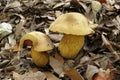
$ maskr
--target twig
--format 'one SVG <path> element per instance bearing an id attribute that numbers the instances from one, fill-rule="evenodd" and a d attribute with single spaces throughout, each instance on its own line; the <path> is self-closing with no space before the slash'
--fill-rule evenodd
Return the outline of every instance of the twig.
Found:
<path id="1" fill-rule="evenodd" d="M 110 43 L 103 34 L 101 35 L 102 37 L 103 42 L 110 52 L 112 52 L 114 55 L 115 60 L 116 60 L 120 59 L 120 58 L 116 51 L 115 51 Z"/>

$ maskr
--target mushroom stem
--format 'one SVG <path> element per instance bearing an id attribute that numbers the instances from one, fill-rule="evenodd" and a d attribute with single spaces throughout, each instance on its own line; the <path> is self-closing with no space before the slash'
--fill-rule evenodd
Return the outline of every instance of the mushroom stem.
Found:
<path id="1" fill-rule="evenodd" d="M 84 36 L 70 35 L 71 34 L 67 35 L 69 34 L 66 35 L 65 34 L 60 42 L 59 46 L 58 47 L 59 51 L 60 49 L 60 53 L 63 57 L 68 58 L 72 58 L 76 57 L 82 47 L 83 47 L 84 43 Z"/>
<path id="2" fill-rule="evenodd" d="M 35 51 L 33 47 L 31 49 L 31 56 L 33 61 L 36 65 L 40 67 L 40 66 L 44 66 L 48 63 L 49 59 L 49 54 L 48 53 Z"/>

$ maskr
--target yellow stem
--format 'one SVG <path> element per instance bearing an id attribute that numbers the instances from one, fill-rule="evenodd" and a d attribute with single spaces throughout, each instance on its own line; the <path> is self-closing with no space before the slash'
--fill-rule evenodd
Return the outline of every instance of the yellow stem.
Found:
<path id="1" fill-rule="evenodd" d="M 68 35 L 64 35 L 61 41 L 60 42 L 59 46 L 58 47 L 59 51 L 60 49 L 60 53 L 63 57 L 68 58 L 72 58 L 76 57 L 76 56 L 79 52 L 82 47 L 83 47 L 84 43 L 84 36 Z"/>
<path id="2" fill-rule="evenodd" d="M 31 49 L 31 53 L 32 59 L 35 64 L 40 67 L 40 66 L 44 66 L 48 63 L 49 59 L 49 54 L 48 53 L 35 51 L 33 47 Z"/>

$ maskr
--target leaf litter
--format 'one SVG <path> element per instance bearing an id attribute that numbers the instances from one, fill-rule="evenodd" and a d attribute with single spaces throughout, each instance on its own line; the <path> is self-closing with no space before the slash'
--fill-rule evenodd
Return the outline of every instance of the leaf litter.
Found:
<path id="1" fill-rule="evenodd" d="M 1 0 L 0 3 L 0 58 L 0 80 L 46 80 L 44 79 L 51 80 L 99 80 L 97 79 L 104 80 L 119 80 L 120 76 L 120 21 L 120 1 L 118 0 L 94 0 L 94 1 L 98 3 L 95 6 L 93 0 L 41 0 Z M 81 51 L 79 52 L 78 57 L 71 59 L 66 59 L 59 55 L 59 51 L 57 49 L 59 43 L 63 35 L 64 34 L 59 34 L 49 31 L 49 27 L 52 22 L 63 13 L 67 13 L 69 12 L 78 12 L 83 14 L 89 19 L 95 23 L 98 24 L 97 28 L 95 30 L 95 34 L 93 35 L 89 35 L 85 37 L 85 43 Z M 22 36 L 27 33 L 32 31 L 39 31 L 44 33 L 49 36 L 49 37 L 53 42 L 55 46 L 55 48 L 50 54 L 50 59 L 48 64 L 44 67 L 37 67 L 32 61 L 32 59 L 29 53 L 30 53 L 30 49 L 25 49 L 21 51 L 19 51 L 19 41 Z M 39 69 L 36 72 L 30 71 L 35 68 Z"/>

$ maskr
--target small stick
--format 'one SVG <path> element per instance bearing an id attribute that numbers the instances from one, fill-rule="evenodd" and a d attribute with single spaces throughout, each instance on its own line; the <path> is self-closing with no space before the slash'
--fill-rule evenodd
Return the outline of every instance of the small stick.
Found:
<path id="1" fill-rule="evenodd" d="M 101 35 L 102 37 L 103 42 L 110 52 L 112 52 L 115 56 L 113 57 L 117 60 L 120 59 L 120 58 L 116 51 L 115 51 L 110 43 L 103 34 Z"/>

